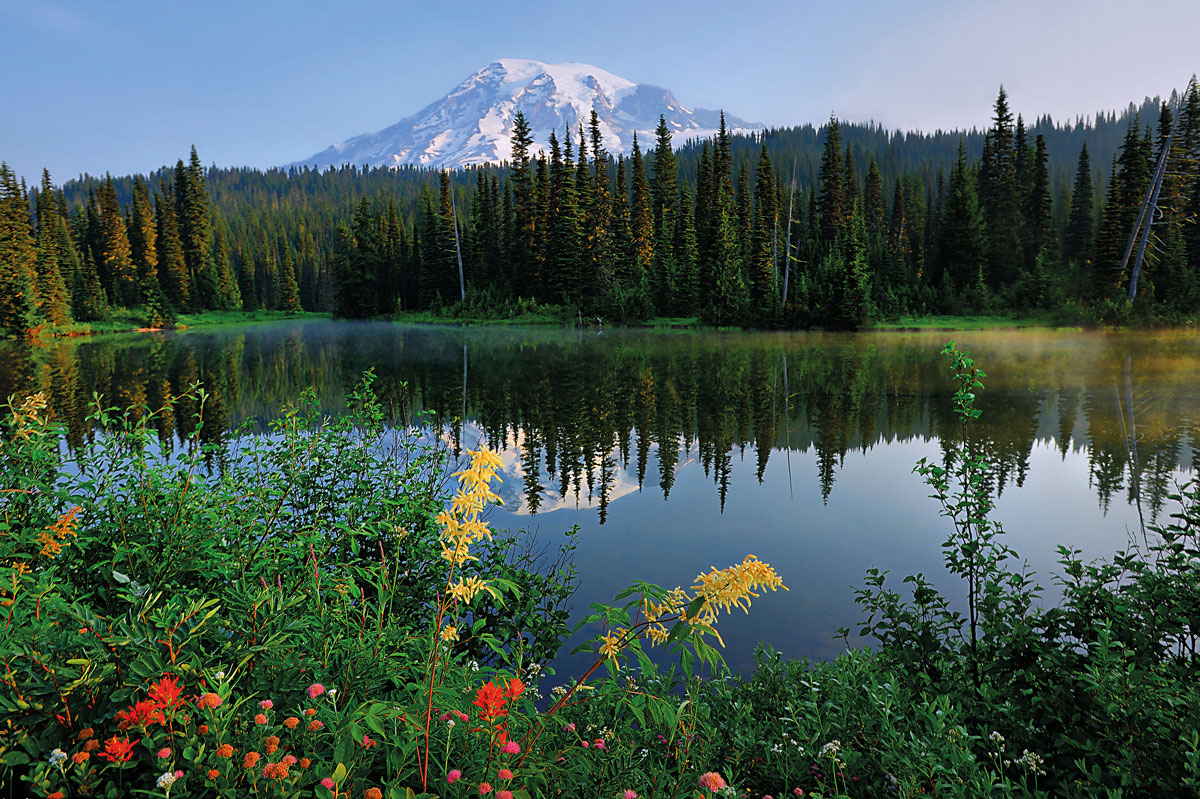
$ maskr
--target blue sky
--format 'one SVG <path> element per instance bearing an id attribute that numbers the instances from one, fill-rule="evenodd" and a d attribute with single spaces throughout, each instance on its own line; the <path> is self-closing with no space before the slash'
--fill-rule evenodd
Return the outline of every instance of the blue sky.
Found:
<path id="1" fill-rule="evenodd" d="M 622 2 L 390 2 L 351 0 L 333 3 L 263 0 L 180 2 L 173 0 L 0 0 L 0 31 L 5 31 L 6 68 L 0 72 L 0 158 L 31 180 L 49 166 L 56 183 L 86 172 L 142 173 L 179 158 L 195 143 L 206 164 L 269 166 L 303 158 L 341 139 L 389 126 L 445 93 L 473 71 L 500 56 L 592 63 L 631 80 L 668 87 L 686 105 L 718 108 L 771 126 L 821 121 L 833 113 L 850 120 L 874 119 L 892 128 L 932 130 L 985 124 L 999 84 L 1005 84 L 1017 112 L 1071 119 L 1179 88 L 1199 69 L 1200 1 L 1148 0 L 1143 2 L 1024 0 L 774 2 L 770 0 Z"/>

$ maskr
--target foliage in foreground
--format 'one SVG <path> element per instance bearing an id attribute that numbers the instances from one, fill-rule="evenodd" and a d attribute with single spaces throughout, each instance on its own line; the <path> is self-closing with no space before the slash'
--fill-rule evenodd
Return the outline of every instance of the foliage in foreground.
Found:
<path id="1" fill-rule="evenodd" d="M 763 649 L 754 675 L 730 676 L 710 644 L 717 610 L 746 605 L 758 590 L 783 586 L 770 567 L 755 560 L 699 576 L 690 591 L 635 583 L 611 605 L 595 605 L 580 624 L 592 632 L 593 666 L 579 678 L 556 678 L 543 665 L 566 637 L 564 612 L 573 573 L 562 561 L 540 572 L 528 557 L 512 564 L 510 540 L 494 535 L 484 516 L 498 462 L 479 450 L 448 499 L 446 456 L 412 434 L 388 433 L 367 386 L 352 393 L 346 418 L 325 421 L 306 400 L 287 410 L 268 437 L 245 439 L 238 453 L 196 446 L 178 454 L 155 449 L 154 415 L 97 411 L 95 440 L 65 460 L 36 397 L 13 409 L 3 436 L 3 559 L 6 571 L 0 778 L 13 795 L 310 796 L 329 797 L 484 796 L 770 796 L 1197 796 L 1200 786 L 1200 691 L 1196 686 L 1196 620 L 1200 603 L 1200 486 L 1182 486 L 1170 523 L 1151 529 L 1142 545 L 1090 565 L 1064 550 L 1057 605 L 1048 604 L 993 519 L 994 469 L 971 432 L 984 373 L 951 345 L 961 437 L 940 462 L 918 464 L 951 528 L 943 547 L 947 569 L 965 584 L 962 608 L 921 575 L 907 576 L 903 594 L 873 570 L 858 594 L 878 651 L 856 650 L 828 663 L 786 661 Z M 673 649 L 680 666 L 661 671 L 642 648 L 653 643 Z M 202 414 L 204 394 L 179 400 Z"/>

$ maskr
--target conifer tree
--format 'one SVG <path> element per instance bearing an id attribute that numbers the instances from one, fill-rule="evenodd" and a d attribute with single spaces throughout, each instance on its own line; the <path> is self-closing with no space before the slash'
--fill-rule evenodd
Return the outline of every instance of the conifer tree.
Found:
<path id="1" fill-rule="evenodd" d="M 876 161 L 873 156 L 869 162 L 863 197 L 863 216 L 868 238 L 872 241 L 881 241 L 886 231 L 886 213 L 884 202 L 882 176 Z"/>
<path id="2" fill-rule="evenodd" d="M 279 310 L 295 312 L 301 309 L 295 269 L 295 263 L 290 246 L 286 240 L 281 240 L 279 246 L 281 253 L 279 268 L 279 279 L 280 289 Z M 218 254 L 222 245 L 221 236 L 218 240 Z"/>
<path id="3" fill-rule="evenodd" d="M 107 175 L 100 192 L 99 203 L 101 222 L 101 253 L 100 270 L 102 282 L 107 280 L 106 288 L 113 304 L 128 306 L 138 304 L 141 299 L 137 281 L 131 246 L 111 175 Z"/>
<path id="4" fill-rule="evenodd" d="M 0 326 L 12 334 L 20 334 L 37 326 L 39 320 L 35 305 L 37 254 L 29 217 L 27 197 L 15 175 L 5 163 L 0 163 Z"/>
<path id="5" fill-rule="evenodd" d="M 508 260 L 511 277 L 517 296 L 533 297 L 536 293 L 536 286 L 529 275 L 533 253 L 534 226 L 536 215 L 533 180 L 530 170 L 530 156 L 529 149 L 533 142 L 529 126 L 523 113 L 519 111 L 515 114 L 511 139 L 512 155 L 512 215 L 512 231 L 509 237 L 509 249 Z"/>
<path id="6" fill-rule="evenodd" d="M 1095 195 L 1091 172 L 1090 156 L 1085 142 L 1080 150 L 1064 242 L 1063 254 L 1066 260 L 1080 265 L 1088 270 L 1092 261 L 1095 238 Z"/>
<path id="7" fill-rule="evenodd" d="M 654 207 L 654 261 L 652 271 L 656 305 L 661 311 L 671 305 L 671 295 L 675 291 L 677 263 L 674 254 L 675 229 L 677 222 L 677 202 L 678 166 L 672 147 L 672 136 L 664 118 L 661 114 L 656 134 L 656 144 L 654 156 L 654 177 L 652 186 Z"/>
<path id="8" fill-rule="evenodd" d="M 1093 272 L 1093 296 L 1098 299 L 1110 299 L 1118 296 L 1124 281 L 1124 274 L 1121 266 L 1127 238 L 1130 234 L 1125 221 L 1127 215 L 1121 203 L 1122 188 L 1118 160 L 1114 154 L 1111 171 L 1095 247 L 1096 263 Z"/>
<path id="9" fill-rule="evenodd" d="M 535 222 L 533 230 L 532 255 L 526 278 L 535 291 L 533 296 L 544 297 L 545 287 L 545 270 L 547 261 L 551 223 L 551 191 L 549 165 L 546 155 L 542 152 L 537 159 L 534 184 L 535 208 Z"/>
<path id="10" fill-rule="evenodd" d="M 836 242 L 830 257 L 836 271 L 829 275 L 831 293 L 827 323 L 838 329 L 856 330 L 868 323 L 872 315 L 871 284 L 868 260 L 868 246 L 866 229 L 860 203 L 856 202 L 851 211 L 849 228 Z"/>
<path id="11" fill-rule="evenodd" d="M 699 253 L 694 219 L 693 204 L 689 185 L 685 181 L 682 186 L 678 204 L 679 214 L 675 227 L 672 250 L 675 269 L 672 294 L 666 312 L 682 316 L 689 316 L 697 313 L 700 299 Z"/>
<path id="12" fill-rule="evenodd" d="M 984 221 L 976 193 L 974 177 L 967 163 L 965 147 L 960 139 L 957 158 L 950 175 L 941 222 L 940 251 L 942 262 L 942 274 L 959 296 L 964 296 L 977 307 L 981 298 L 985 257 Z"/>
<path id="13" fill-rule="evenodd" d="M 985 245 L 987 260 L 985 275 L 987 283 L 994 288 L 1012 285 L 1021 270 L 1022 258 L 1021 236 L 1021 206 L 1017 178 L 1017 161 L 1011 113 L 1008 106 L 1006 93 L 1001 86 L 994 108 L 993 127 L 987 132 L 978 177 L 978 196 L 986 227 Z"/>
<path id="14" fill-rule="evenodd" d="M 819 173 L 819 182 L 820 190 L 817 199 L 817 209 L 819 217 L 819 242 L 824 246 L 829 246 L 839 234 L 847 228 L 848 218 L 848 210 L 846 204 L 845 175 L 841 158 L 841 139 L 839 126 L 837 120 L 831 116 L 826 131 L 826 135 Z"/>
<path id="15" fill-rule="evenodd" d="M 185 167 L 182 161 L 177 162 L 175 191 L 176 211 L 185 263 L 188 271 L 191 309 L 212 308 L 217 306 L 219 281 L 212 260 L 212 227 L 210 215 L 210 203 L 207 192 L 204 169 L 194 146 L 191 149 L 189 164 Z"/>
<path id="16" fill-rule="evenodd" d="M 132 259 L 140 282 L 143 275 L 152 275 L 157 283 L 158 256 L 157 251 L 157 233 L 154 216 L 147 187 L 139 176 L 135 176 L 130 214 L 129 237 Z"/>
<path id="17" fill-rule="evenodd" d="M 589 132 L 592 155 L 593 181 L 585 218 L 587 256 L 590 261 L 588 271 L 592 284 L 589 288 L 590 301 L 602 307 L 604 300 L 610 296 L 613 284 L 613 266 L 615 251 L 615 242 L 611 228 L 612 199 L 608 169 L 609 157 L 604 148 L 598 115 L 593 108 L 590 115 Z M 583 149 L 581 136 L 581 154 Z"/>
<path id="18" fill-rule="evenodd" d="M 255 258 L 241 258 L 237 268 L 237 278 L 238 292 L 241 299 L 240 310 L 251 311 L 258 310 L 260 306 L 259 301 L 260 290 L 258 284 L 258 279 Z M 218 249 L 222 248 L 224 236 L 220 234 L 217 241 Z M 314 283 L 311 287 L 315 299 L 316 287 L 315 282 L 316 274 L 312 276 Z"/>
<path id="19" fill-rule="evenodd" d="M 576 191 L 574 154 L 570 129 L 565 131 L 565 149 L 560 147 L 556 134 L 552 130 L 550 138 L 551 156 L 550 162 L 551 200 L 554 210 L 545 285 L 547 301 L 577 303 L 580 295 L 581 257 L 580 223 Z"/>
<path id="20" fill-rule="evenodd" d="M 191 307 L 192 287 L 189 277 L 179 228 L 174 195 L 164 182 L 155 202 L 156 220 L 156 249 L 158 257 L 157 269 L 160 285 L 175 310 L 186 310 Z M 181 170 L 181 163 L 176 168 Z"/>
<path id="21" fill-rule="evenodd" d="M 753 233 L 755 217 L 754 198 L 750 186 L 750 170 L 746 159 L 743 155 L 739 160 L 738 165 L 735 198 L 736 225 L 738 234 L 738 242 L 741 249 L 741 259 L 744 265 L 749 268 L 753 259 Z"/>
<path id="22" fill-rule="evenodd" d="M 630 239 L 632 247 L 633 266 L 639 280 L 648 280 L 653 268 L 653 253 L 655 236 L 653 212 L 651 205 L 651 195 L 641 152 L 635 131 L 633 136 L 631 166 L 632 176 L 630 210 Z"/>
<path id="23" fill-rule="evenodd" d="M 776 305 L 776 236 L 778 229 L 778 202 L 774 169 L 765 141 L 760 151 L 754 194 L 755 223 L 751 237 L 749 270 L 751 306 L 753 313 L 773 316 Z"/>
<path id="24" fill-rule="evenodd" d="M 217 287 L 216 298 L 219 308 L 231 310 L 243 308 L 243 301 L 241 289 L 232 261 L 231 252 L 223 225 L 217 225 L 215 231 L 215 245 L 213 253 L 214 272 L 217 278 Z"/>
<path id="25" fill-rule="evenodd" d="M 1026 269 L 1031 269 L 1047 244 L 1051 242 L 1052 204 L 1050 193 L 1050 178 L 1047 165 L 1048 157 L 1044 135 L 1039 133 L 1036 137 L 1030 166 L 1029 189 L 1026 199 L 1025 217 L 1026 221 Z"/>
<path id="26" fill-rule="evenodd" d="M 69 278 L 73 280 L 73 246 L 64 221 L 59 214 L 59 208 L 48 170 L 43 170 L 41 186 L 36 203 L 36 246 L 37 254 L 35 307 L 37 314 L 48 323 L 61 326 L 71 323 L 70 298 L 67 287 Z"/>
<path id="27" fill-rule="evenodd" d="M 860 201 L 859 192 L 859 186 L 857 168 L 854 162 L 852 147 L 847 143 L 845 151 L 844 163 L 845 173 L 844 183 L 845 197 L 845 205 L 848 210 L 852 210 L 856 202 Z"/>

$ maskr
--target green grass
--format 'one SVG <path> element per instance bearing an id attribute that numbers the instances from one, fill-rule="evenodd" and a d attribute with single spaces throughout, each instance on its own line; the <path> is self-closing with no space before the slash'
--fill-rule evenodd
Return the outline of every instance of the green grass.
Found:
<path id="1" fill-rule="evenodd" d="M 927 315 L 926 316 L 902 317 L 894 321 L 876 322 L 870 329 L 881 330 L 985 330 L 1019 328 L 1054 327 L 1048 320 L 1035 317 L 985 316 L 951 316 Z"/>
<path id="2" fill-rule="evenodd" d="M 655 317 L 638 324 L 638 326 L 647 326 L 657 328 L 694 328 L 700 326 L 700 321 L 698 317 Z"/>
<path id="3" fill-rule="evenodd" d="M 256 311 L 207 311 L 178 315 L 174 328 L 180 330 L 224 326 L 238 326 L 277 321 L 303 319 L 329 319 L 331 314 L 323 313 L 275 311 L 264 310 Z M 50 338 L 101 335 L 148 331 L 145 319 L 138 309 L 113 308 L 109 319 L 104 321 L 78 322 L 62 327 L 45 328 L 41 336 Z"/>
<path id="4" fill-rule="evenodd" d="M 190 329 L 200 327 L 231 326 L 240 326 L 249 324 L 289 320 L 314 320 L 331 318 L 331 314 L 301 311 L 286 311 L 258 310 L 260 311 L 205 311 L 193 314 L 178 314 L 176 322 L 177 329 Z"/>
<path id="5" fill-rule="evenodd" d="M 505 325 L 518 326 L 541 325 L 563 326 L 567 324 L 560 313 L 540 310 L 528 311 L 510 316 L 501 317 L 467 314 L 450 316 L 434 311 L 426 310 L 424 311 L 407 311 L 396 314 L 395 321 L 406 324 L 476 325 Z"/>

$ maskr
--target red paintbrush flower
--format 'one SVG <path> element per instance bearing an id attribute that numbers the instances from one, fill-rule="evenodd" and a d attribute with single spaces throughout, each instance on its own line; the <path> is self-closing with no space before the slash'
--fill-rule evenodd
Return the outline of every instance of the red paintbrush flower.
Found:
<path id="1" fill-rule="evenodd" d="M 526 686 L 519 678 L 511 678 L 508 682 L 505 692 L 505 696 L 510 700 L 514 700 L 523 694 Z"/>
<path id="2" fill-rule="evenodd" d="M 487 721 L 507 715 L 504 692 L 490 680 L 478 689 L 473 704 L 480 708 L 480 715 L 483 720 Z"/>
<path id="3" fill-rule="evenodd" d="M 129 760 L 132 756 L 133 752 L 133 747 L 141 740 L 130 741 L 127 737 L 119 740 L 115 735 L 105 743 L 105 751 L 97 755 L 112 762 L 124 762 Z"/>
<path id="4" fill-rule="evenodd" d="M 117 712 L 116 716 L 119 720 L 118 729 L 123 731 L 131 727 L 139 727 L 144 728 L 156 723 L 161 725 L 165 720 L 161 708 L 153 700 L 139 700 L 133 706 Z"/>
<path id="5" fill-rule="evenodd" d="M 166 675 L 149 688 L 149 695 L 159 707 L 165 710 L 173 710 L 186 703 L 186 699 L 182 699 L 183 689 L 174 675 Z"/>

